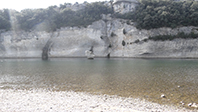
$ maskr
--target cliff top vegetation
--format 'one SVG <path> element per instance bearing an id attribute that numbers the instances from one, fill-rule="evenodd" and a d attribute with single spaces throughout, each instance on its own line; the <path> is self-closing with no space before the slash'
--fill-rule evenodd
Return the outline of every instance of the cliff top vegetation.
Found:
<path id="1" fill-rule="evenodd" d="M 23 10 L 20 12 L 13 10 L 6 9 L 0 10 L 0 30 L 23 30 L 28 31 L 37 29 L 39 30 L 50 31 L 54 31 L 62 27 L 70 27 L 77 26 L 81 27 L 81 26 L 85 27 L 89 25 L 93 22 L 98 20 L 102 18 L 101 14 L 106 14 L 113 13 L 113 9 L 112 8 L 105 5 L 104 6 L 104 2 L 96 2 L 94 3 L 83 3 L 86 5 L 81 10 L 77 10 L 75 11 L 71 9 L 71 4 L 68 3 L 62 4 L 58 7 L 59 6 L 51 6 L 46 9 L 27 9 Z"/>
<path id="2" fill-rule="evenodd" d="M 150 29 L 164 27 L 169 27 L 174 28 L 180 26 L 198 26 L 198 1 L 191 0 L 185 1 L 160 0 L 139 0 L 139 5 L 137 6 L 135 11 L 125 14 L 121 15 L 114 12 L 112 7 L 105 4 L 105 2 L 101 2 L 89 3 L 85 2 L 83 5 L 84 7 L 79 10 L 75 11 L 71 9 L 71 4 L 68 3 L 62 4 L 59 6 L 51 6 L 45 9 L 26 9 L 19 12 L 14 10 L 6 9 L 0 10 L 0 30 L 22 30 L 29 31 L 33 30 L 46 31 L 54 31 L 62 27 L 71 27 L 75 26 L 80 27 L 85 27 L 102 18 L 101 14 L 112 14 L 113 17 L 118 18 L 126 19 L 131 21 L 136 22 L 136 27 L 140 29 Z"/>
<path id="3" fill-rule="evenodd" d="M 180 26 L 198 26 L 198 1 L 190 0 L 186 1 L 160 0 L 140 0 L 140 2 L 135 11 L 127 13 L 128 14 L 120 15 L 118 13 L 117 17 L 128 19 L 137 23 L 137 25 L 136 27 L 140 29 L 150 29 L 164 27 L 169 27 L 174 28 Z"/>

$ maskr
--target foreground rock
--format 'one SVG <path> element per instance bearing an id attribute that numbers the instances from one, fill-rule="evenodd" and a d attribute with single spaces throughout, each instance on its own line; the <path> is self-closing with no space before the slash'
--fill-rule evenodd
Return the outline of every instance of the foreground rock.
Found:
<path id="1" fill-rule="evenodd" d="M 139 99 L 126 98 L 114 96 L 102 95 L 93 95 L 85 93 L 69 91 L 70 92 L 55 92 L 44 90 L 0 90 L 0 111 L 17 112 L 34 111 L 39 111 L 54 112 L 52 111 L 65 112 L 69 111 L 76 112 L 93 112 L 91 111 L 98 112 L 104 111 L 109 112 L 109 111 L 116 112 L 124 111 L 131 112 L 152 112 L 150 111 L 159 112 L 197 112 L 191 110 L 181 109 L 175 108 L 177 107 L 164 106 L 154 103 L 143 101 Z"/>

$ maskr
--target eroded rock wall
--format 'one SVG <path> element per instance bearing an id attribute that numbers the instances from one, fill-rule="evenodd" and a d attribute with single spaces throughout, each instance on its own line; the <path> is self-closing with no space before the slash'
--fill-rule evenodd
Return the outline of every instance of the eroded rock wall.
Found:
<path id="1" fill-rule="evenodd" d="M 0 57 L 41 57 L 42 50 L 45 45 L 50 38 L 53 42 L 53 43 L 49 51 L 49 57 L 85 57 L 85 51 L 88 50 L 93 46 L 94 53 L 96 56 L 105 57 L 110 53 L 110 56 L 115 57 L 167 57 L 184 58 L 188 57 L 193 58 L 198 58 L 198 39 L 176 39 L 172 41 L 152 41 L 135 43 L 136 40 L 142 40 L 148 38 L 149 36 L 164 35 L 175 35 L 180 32 L 190 33 L 191 32 L 198 33 L 197 27 L 182 27 L 173 29 L 169 28 L 164 28 L 148 30 L 140 30 L 134 27 L 133 23 L 128 24 L 125 20 L 109 18 L 108 20 L 102 20 L 95 22 L 91 25 L 86 28 L 79 28 L 75 27 L 69 28 L 62 28 L 53 33 L 33 31 L 31 32 L 18 31 L 18 32 L 13 31 L 3 32 L 1 33 L 0 42 Z M 122 43 L 123 39 L 127 43 L 124 47 Z"/>

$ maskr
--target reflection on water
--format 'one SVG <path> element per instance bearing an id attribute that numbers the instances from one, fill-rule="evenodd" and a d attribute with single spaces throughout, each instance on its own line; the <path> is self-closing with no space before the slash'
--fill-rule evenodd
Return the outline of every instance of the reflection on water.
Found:
<path id="1" fill-rule="evenodd" d="M 97 59 L 93 60 L 81 59 L 73 58 L 75 59 L 52 59 L 47 61 L 43 61 L 39 59 L 30 59 L 26 60 L 22 59 L 19 60 L 15 59 L 11 60 L 11 59 L 0 62 L 0 88 L 3 89 L 11 88 L 14 89 L 22 89 L 43 88 L 52 90 L 57 91 L 62 91 L 69 90 L 91 92 L 91 93 L 102 94 L 118 95 L 126 97 L 136 97 L 143 98 L 150 101 L 157 102 L 163 104 L 173 104 L 179 106 L 181 101 L 187 105 L 189 103 L 198 103 L 198 64 L 198 60 L 156 60 L 134 59 Z M 161 94 L 165 94 L 167 98 L 160 98 Z"/>

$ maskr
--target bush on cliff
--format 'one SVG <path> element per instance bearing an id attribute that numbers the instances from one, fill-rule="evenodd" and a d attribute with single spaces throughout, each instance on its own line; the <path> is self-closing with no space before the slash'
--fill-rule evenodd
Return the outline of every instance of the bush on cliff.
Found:
<path id="1" fill-rule="evenodd" d="M 193 39 L 197 39 L 198 38 L 198 34 L 196 34 L 193 32 L 192 32 L 188 34 L 186 34 L 182 32 L 181 32 L 176 35 L 160 35 L 147 38 L 149 39 L 145 39 L 142 41 L 147 42 L 148 40 L 159 41 L 164 41 L 169 40 L 170 41 L 178 38 L 181 39 L 189 39 L 189 38 Z"/>

